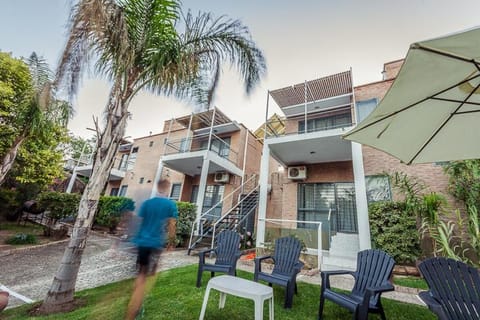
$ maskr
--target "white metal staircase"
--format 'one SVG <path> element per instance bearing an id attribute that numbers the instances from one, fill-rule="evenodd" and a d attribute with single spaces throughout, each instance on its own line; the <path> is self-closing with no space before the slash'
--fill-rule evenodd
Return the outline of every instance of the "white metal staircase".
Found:
<path id="1" fill-rule="evenodd" d="M 213 248 L 215 240 L 219 233 L 225 230 L 230 230 L 238 232 L 253 231 L 254 219 L 258 204 L 258 180 L 256 175 L 253 175 L 240 186 L 234 190 L 211 208 L 202 214 L 200 218 L 195 220 L 192 225 L 192 229 L 188 249 L 188 254 L 197 248 Z M 219 207 L 223 208 L 221 216 L 212 215 L 214 209 Z M 223 205 L 230 203 L 227 209 Z"/>

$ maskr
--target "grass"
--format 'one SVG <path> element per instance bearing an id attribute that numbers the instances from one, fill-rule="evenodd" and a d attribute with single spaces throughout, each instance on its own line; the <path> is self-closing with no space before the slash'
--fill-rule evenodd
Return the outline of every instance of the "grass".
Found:
<path id="1" fill-rule="evenodd" d="M 189 266 L 163 272 L 158 275 L 155 285 L 145 300 L 145 320 L 168 319 L 198 319 L 208 276 L 208 272 L 204 274 L 204 280 L 201 288 L 195 288 L 197 266 Z M 29 305 L 6 311 L 2 316 L 7 320 L 24 320 L 28 319 L 43 320 L 96 320 L 123 319 L 126 308 L 132 288 L 132 279 L 80 292 L 76 295 L 86 301 L 86 306 L 69 313 L 35 318 L 28 316 Z M 274 287 L 275 307 L 275 320 L 298 319 L 304 320 L 317 319 L 319 296 L 319 286 L 299 282 L 299 295 L 295 296 L 293 308 L 289 310 L 283 309 L 284 289 Z M 218 310 L 219 294 L 213 290 L 211 294 L 206 314 L 206 319 L 229 320 L 238 320 L 253 319 L 253 301 L 230 296 L 228 296 L 224 310 Z M 420 320 L 435 319 L 431 312 L 423 307 L 384 299 L 384 306 L 388 319 L 396 320 L 411 319 Z M 332 319 L 349 319 L 351 314 L 327 300 L 325 307 L 324 315 L 326 320 Z M 252 274 L 244 272 L 239 272 L 239 276 L 252 280 Z M 267 303 L 265 303 L 265 318 L 268 314 Z M 369 319 L 376 319 L 374 315 Z"/>
<path id="2" fill-rule="evenodd" d="M 25 226 L 23 225 L 23 221 L 20 226 L 17 222 L 3 221 L 1 223 L 0 230 L 6 230 L 11 231 L 17 233 L 26 233 L 39 234 L 43 233 L 43 227 L 38 225 L 37 225 L 27 222 Z"/>
<path id="3" fill-rule="evenodd" d="M 399 277 L 395 276 L 393 280 L 394 284 L 401 286 L 426 290 L 428 290 L 428 286 L 424 279 L 421 278 L 408 276 L 404 277 Z"/>

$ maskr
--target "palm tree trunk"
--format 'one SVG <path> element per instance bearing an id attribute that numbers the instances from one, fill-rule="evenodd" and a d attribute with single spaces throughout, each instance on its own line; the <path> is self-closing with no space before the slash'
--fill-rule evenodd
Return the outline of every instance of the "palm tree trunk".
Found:
<path id="1" fill-rule="evenodd" d="M 27 136 L 23 133 L 15 139 L 12 145 L 5 155 L 1 160 L 0 167 L 0 187 L 3 183 L 8 173 L 12 167 L 17 156 L 19 148 L 25 140 Z"/>
<path id="2" fill-rule="evenodd" d="M 107 116 L 105 128 L 102 133 L 97 144 L 97 148 L 93 164 L 91 176 L 80 201 L 78 214 L 74 226 L 71 237 L 51 286 L 43 303 L 40 311 L 44 313 L 56 312 L 65 310 L 72 306 L 75 290 L 75 286 L 83 253 L 85 248 L 88 235 L 92 225 L 101 193 L 108 179 L 118 147 L 125 131 L 128 114 L 128 106 L 130 99 L 131 90 L 122 90 L 121 79 L 116 81 L 112 89 L 107 107 Z"/>

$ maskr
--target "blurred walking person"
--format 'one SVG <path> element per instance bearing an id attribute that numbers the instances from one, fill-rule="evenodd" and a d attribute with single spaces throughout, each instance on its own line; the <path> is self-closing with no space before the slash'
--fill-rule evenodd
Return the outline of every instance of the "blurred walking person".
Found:
<path id="1" fill-rule="evenodd" d="M 155 274 L 158 261 L 161 253 L 166 243 L 167 237 L 175 235 L 175 224 L 178 214 L 176 203 L 168 198 L 165 192 L 169 187 L 170 183 L 166 180 L 159 180 L 157 184 L 158 196 L 145 201 L 140 208 L 138 215 L 141 219 L 140 226 L 136 235 L 133 240 L 138 250 L 137 264 L 138 274 L 134 284 L 133 292 L 127 309 L 126 320 L 134 320 L 141 311 L 146 288 L 147 277 Z"/>

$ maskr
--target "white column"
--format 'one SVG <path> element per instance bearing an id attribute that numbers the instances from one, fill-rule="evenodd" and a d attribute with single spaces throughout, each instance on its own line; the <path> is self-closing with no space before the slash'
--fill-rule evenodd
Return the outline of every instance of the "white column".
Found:
<path id="1" fill-rule="evenodd" d="M 198 192 L 196 204 L 197 206 L 197 220 L 199 220 L 202 214 L 204 199 L 207 183 L 208 173 L 209 169 L 210 161 L 206 156 L 203 161 L 200 179 Z"/>
<path id="2" fill-rule="evenodd" d="M 263 149 L 261 161 L 260 173 L 259 182 L 259 198 L 258 217 L 257 226 L 256 247 L 264 247 L 266 226 L 266 222 L 265 222 L 267 206 L 268 188 L 269 167 L 270 153 L 269 147 L 265 138 Z"/>
<path id="3" fill-rule="evenodd" d="M 359 245 L 360 250 L 370 249 L 371 247 L 370 229 L 368 213 L 368 208 L 366 188 L 365 177 L 363 162 L 363 158 L 362 145 L 352 141 L 352 157 L 355 189 L 356 203 L 358 227 Z"/>
<path id="4" fill-rule="evenodd" d="M 163 170 L 163 162 L 161 158 L 160 157 L 157 168 L 153 182 L 150 198 L 152 198 L 156 196 L 157 194 L 157 184 L 161 177 Z"/>
<path id="5" fill-rule="evenodd" d="M 72 172 L 66 191 L 66 193 L 71 193 L 72 190 L 77 177 L 77 169 L 76 165 Z"/>

